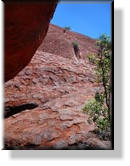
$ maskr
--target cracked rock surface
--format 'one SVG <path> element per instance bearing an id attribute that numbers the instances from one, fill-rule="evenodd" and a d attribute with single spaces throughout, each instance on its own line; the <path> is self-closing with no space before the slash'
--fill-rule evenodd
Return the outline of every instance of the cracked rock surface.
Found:
<path id="1" fill-rule="evenodd" d="M 97 89 L 102 88 L 95 81 L 94 66 L 84 59 L 80 59 L 77 64 L 73 58 L 67 58 L 63 56 L 58 55 L 47 52 L 45 52 L 39 48 L 32 59 L 28 66 L 27 66 L 13 79 L 5 83 L 5 108 L 8 108 L 8 111 L 14 110 L 17 108 L 17 113 L 10 116 L 5 119 L 5 148 L 10 149 L 107 149 L 111 147 L 109 142 L 102 141 L 94 134 L 92 132 L 94 129 L 94 122 L 88 123 L 88 115 L 84 114 L 82 110 L 86 102 L 93 97 Z M 30 105 L 36 108 L 29 109 Z"/>
<path id="2" fill-rule="evenodd" d="M 54 111 L 50 109 L 43 110 L 39 108 L 36 108 L 36 109 L 24 111 L 12 117 L 6 119 L 5 122 L 5 132 L 6 144 L 9 146 L 14 146 L 12 147 L 20 146 L 25 147 L 29 145 L 34 145 L 38 147 L 45 148 L 53 147 L 54 148 L 63 148 L 73 144 L 80 141 L 84 141 L 87 136 L 88 131 L 90 131 L 94 129 L 94 125 L 92 124 L 93 125 L 88 124 L 87 120 L 88 116 L 78 112 L 74 112 L 73 110 L 69 109 L 65 112 L 65 110 L 61 110 L 60 115 L 58 111 Z"/>

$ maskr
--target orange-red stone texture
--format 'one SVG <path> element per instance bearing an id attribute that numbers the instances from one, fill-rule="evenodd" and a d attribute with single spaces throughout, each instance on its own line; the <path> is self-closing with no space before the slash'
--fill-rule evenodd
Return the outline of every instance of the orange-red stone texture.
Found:
<path id="1" fill-rule="evenodd" d="M 16 2 L 5 1 L 4 6 L 4 51 L 5 57 L 4 55 L 5 61 L 5 81 L 7 81 L 12 78 L 22 69 L 29 63 L 39 45 L 40 45 L 46 35 L 48 28 L 49 23 L 54 13 L 57 3 L 55 0 L 48 2 L 43 1 L 43 2 L 34 1 Z"/>

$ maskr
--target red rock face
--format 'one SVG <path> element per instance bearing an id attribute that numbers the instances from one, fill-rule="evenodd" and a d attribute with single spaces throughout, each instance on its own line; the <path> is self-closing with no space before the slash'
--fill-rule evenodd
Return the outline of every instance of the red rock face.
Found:
<path id="1" fill-rule="evenodd" d="M 74 51 L 73 50 L 72 43 L 75 42 L 77 43 L 80 50 L 80 54 L 82 58 L 86 59 L 86 56 L 90 53 L 97 53 L 98 50 L 96 44 L 96 40 L 93 39 L 89 37 L 75 32 L 70 31 L 66 31 L 64 34 L 64 29 L 60 27 L 56 26 L 52 24 L 50 24 L 48 32 L 44 40 L 40 46 L 39 49 L 41 51 L 48 52 L 54 54 L 59 55 L 63 57 L 71 59 L 73 56 Z"/>
<path id="2" fill-rule="evenodd" d="M 38 47 L 43 40 L 46 35 L 48 28 L 49 22 L 52 17 L 56 7 L 56 1 L 51 2 L 51 3 L 40 2 L 20 3 L 22 2 L 17 3 L 13 3 L 5 2 L 5 6 L 4 10 L 5 10 L 5 40 L 5 81 L 6 81 L 12 78 L 22 69 L 28 64 L 35 52 Z"/>
<path id="3" fill-rule="evenodd" d="M 45 40 L 36 52 L 29 64 L 14 78 L 5 83 L 5 107 L 7 114 L 5 113 L 6 118 L 5 121 L 5 136 L 4 134 L 6 148 L 23 149 L 86 149 L 92 148 L 99 149 L 107 149 L 111 147 L 106 144 L 109 144 L 100 140 L 97 136 L 91 133 L 95 128 L 93 122 L 88 121 L 88 115 L 83 113 L 82 109 L 88 100 L 94 97 L 96 90 L 102 88 L 95 81 L 94 65 L 90 63 L 87 59 L 82 58 L 77 61 L 73 58 L 73 52 L 71 52 L 72 46 L 67 39 L 69 36 L 73 42 L 73 40 L 79 39 L 80 47 L 83 54 L 91 49 L 92 47 L 95 52 L 94 40 L 90 39 L 85 46 L 85 40 L 89 39 L 77 34 L 77 38 L 72 36 L 76 36 L 71 32 L 65 37 L 62 29 L 62 32 L 58 31 L 58 28 L 51 26 L 51 32 L 49 30 Z M 55 34 L 62 39 L 57 40 L 64 42 L 62 46 L 70 45 L 68 48 L 64 47 L 65 51 L 61 55 L 61 47 L 57 48 L 60 43 L 56 42 Z M 47 43 L 53 47 L 46 49 L 41 46 L 47 45 Z M 7 116 L 8 112 L 12 112 L 13 115 Z M 67 57 L 69 51 L 71 57 Z M 38 107 L 34 109 L 31 105 Z M 57 54 L 54 54 L 53 51 L 57 51 Z M 51 34 L 53 38 L 50 39 Z M 62 38 L 66 39 L 63 41 Z"/>
<path id="4" fill-rule="evenodd" d="M 9 146 L 13 145 L 13 148 L 18 147 L 27 149 L 28 147 L 40 149 L 47 149 L 51 148 L 58 149 L 67 148 L 68 146 L 80 141 L 82 141 L 82 142 L 86 140 L 88 131 L 94 130 L 94 126 L 87 123 L 88 116 L 79 112 L 70 109 L 66 110 L 67 111 L 60 109 L 60 113 L 51 109 L 45 109 L 44 111 L 41 109 L 37 109 L 37 108 L 30 111 L 29 110 L 23 111 L 23 112 L 12 117 L 6 119 L 5 122 L 5 144 Z"/>

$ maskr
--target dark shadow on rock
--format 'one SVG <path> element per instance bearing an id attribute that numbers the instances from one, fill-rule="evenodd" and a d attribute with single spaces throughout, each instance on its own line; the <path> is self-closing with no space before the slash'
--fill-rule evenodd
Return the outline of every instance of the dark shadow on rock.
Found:
<path id="1" fill-rule="evenodd" d="M 34 103 L 28 103 L 26 104 L 20 105 L 12 107 L 13 106 L 9 106 L 5 107 L 5 110 L 4 117 L 7 118 L 11 116 L 21 112 L 25 110 L 30 110 L 35 108 L 38 107 L 38 104 Z"/>

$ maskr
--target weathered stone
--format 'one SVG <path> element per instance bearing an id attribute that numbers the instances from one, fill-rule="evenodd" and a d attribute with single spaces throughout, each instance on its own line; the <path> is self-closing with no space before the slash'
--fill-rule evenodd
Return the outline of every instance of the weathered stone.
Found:
<path id="1" fill-rule="evenodd" d="M 68 145 L 66 141 L 62 140 L 58 141 L 53 147 L 55 149 L 59 149 L 66 148 Z"/>
<path id="2" fill-rule="evenodd" d="M 36 50 L 43 40 L 46 35 L 48 28 L 49 23 L 51 18 L 52 18 L 55 8 L 56 8 L 57 0 L 53 0 L 53 1 L 46 3 L 48 2 L 40 2 L 42 3 L 36 2 L 28 2 L 31 4 L 29 4 L 25 2 L 16 2 L 10 3 L 9 1 L 5 1 L 4 9 L 5 13 L 4 17 L 5 19 L 5 70 L 5 81 L 7 81 L 12 78 L 21 70 L 27 65 L 33 56 Z"/>
<path id="3" fill-rule="evenodd" d="M 5 83 L 5 106 L 16 107 L 23 104 L 34 103 L 38 105 L 37 109 L 27 110 L 22 110 L 17 114 L 5 119 L 5 142 L 6 146 L 18 149 L 62 149 L 66 148 L 71 149 L 89 149 L 89 147 L 99 148 L 104 146 L 108 147 L 104 142 L 100 140 L 94 135 L 90 135 L 90 131 L 94 131 L 94 126 L 93 121 L 90 125 L 88 122 L 88 116 L 82 112 L 82 108 L 83 108 L 87 100 L 91 99 L 95 93 L 95 89 L 100 87 L 100 85 L 96 83 L 89 81 L 88 77 L 94 78 L 95 76 L 94 70 L 90 70 L 94 67 L 85 59 L 82 59 L 84 63 L 80 63 L 76 64 L 72 57 L 67 57 L 68 51 L 64 51 L 64 55 L 56 50 L 58 55 L 48 53 L 55 49 L 55 45 L 50 45 L 53 47 L 48 48 L 48 52 L 43 52 L 42 49 L 43 45 L 42 44 L 35 54 L 28 66 L 27 66 L 15 77 L 11 80 Z M 91 40 L 86 37 L 81 36 L 71 32 L 63 36 L 59 30 L 54 25 L 50 25 L 49 33 L 51 33 L 48 39 L 48 34 L 45 42 L 50 41 L 50 37 L 52 34 L 52 41 L 54 38 L 57 31 L 57 35 L 61 37 L 58 42 L 66 37 L 66 40 L 63 42 L 68 42 L 68 44 L 71 44 L 68 38 L 70 35 L 71 40 L 78 40 L 82 46 L 82 52 L 87 51 L 87 45 L 91 44 L 94 49 L 95 40 Z M 93 141 L 89 138 L 95 138 L 100 142 Z M 92 145 L 93 142 L 96 145 Z M 53 29 L 54 35 L 52 32 Z M 86 45 L 86 41 L 88 41 Z"/>
<path id="4" fill-rule="evenodd" d="M 58 149 L 58 148 L 62 148 L 66 147 L 69 143 L 69 145 L 73 144 L 77 142 L 77 140 L 82 142 L 84 140 L 81 138 L 85 135 L 81 133 L 82 129 L 78 127 L 75 126 L 78 124 L 83 123 L 87 129 L 85 132 L 86 136 L 88 132 L 93 130 L 95 126 L 91 125 L 87 125 L 84 118 L 83 117 L 81 122 L 80 122 L 64 120 L 64 124 L 62 124 L 62 120 L 60 119 L 60 115 L 59 113 L 55 113 L 54 114 L 52 110 L 44 110 L 37 108 L 32 110 L 31 111 L 27 110 L 20 113 L 16 116 L 5 119 L 5 144 L 8 146 L 15 146 L 13 147 L 19 146 L 19 148 L 25 146 L 29 144 L 38 145 L 42 148 L 43 147 L 52 147 L 52 146 Z M 61 123 L 64 127 L 65 124 L 66 122 L 66 128 L 64 128 L 60 127 Z M 80 114 L 76 116 L 82 116 L 82 113 L 78 113 Z M 73 118 L 74 119 L 75 119 L 75 115 L 72 114 Z M 71 127 L 74 123 L 76 125 L 72 127 Z M 86 116 L 85 114 L 86 118 L 87 120 L 87 114 Z M 53 123 L 50 122 L 53 120 Z M 68 126 L 67 122 L 68 123 L 70 124 Z"/>
<path id="5" fill-rule="evenodd" d="M 87 139 L 87 144 L 92 147 L 96 149 L 96 148 L 99 149 L 97 148 L 104 149 L 111 149 L 111 143 L 109 142 L 108 144 L 108 141 L 104 142 L 106 141 L 102 141 L 97 138 L 91 138 Z"/>

